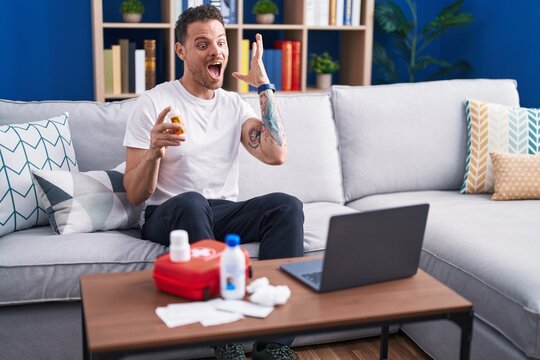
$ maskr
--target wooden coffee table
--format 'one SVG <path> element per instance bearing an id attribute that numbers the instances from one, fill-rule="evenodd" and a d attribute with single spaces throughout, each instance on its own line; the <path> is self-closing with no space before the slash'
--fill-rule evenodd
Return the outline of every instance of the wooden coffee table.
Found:
<path id="1" fill-rule="evenodd" d="M 381 348 L 381 359 L 387 358 L 388 325 L 439 319 L 446 319 L 454 322 L 462 329 L 460 359 L 469 359 L 473 314 L 471 303 L 421 270 L 414 277 L 350 289 L 320 294 L 313 291 L 279 270 L 279 265 L 286 262 L 307 260 L 312 258 L 287 259 L 258 261 L 253 263 L 253 278 L 267 276 L 274 285 L 288 285 L 293 293 L 287 304 L 279 307 L 266 319 L 248 317 L 236 322 L 216 326 L 204 327 L 198 323 L 169 329 L 155 314 L 156 307 L 186 301 L 180 298 L 157 290 L 153 282 L 151 271 L 86 275 L 81 277 L 84 352 L 85 358 L 100 359 L 118 358 L 127 354 L 138 354 L 197 346 L 206 346 L 257 339 L 270 335 L 290 336 L 363 327 L 381 326 L 382 331 Z"/>

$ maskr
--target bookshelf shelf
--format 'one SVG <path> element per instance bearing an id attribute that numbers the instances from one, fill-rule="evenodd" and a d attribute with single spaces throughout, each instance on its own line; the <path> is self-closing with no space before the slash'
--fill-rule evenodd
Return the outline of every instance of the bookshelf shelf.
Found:
<path id="1" fill-rule="evenodd" d="M 308 92 L 319 91 L 309 81 L 308 66 L 309 54 L 333 43 L 334 48 L 339 47 L 339 53 L 333 55 L 339 59 L 340 63 L 339 79 L 335 78 L 335 83 L 345 85 L 371 85 L 371 70 L 374 0 L 361 0 L 360 19 L 360 26 L 306 25 L 309 8 L 313 2 L 309 0 L 283 0 L 281 11 L 283 24 L 264 25 L 244 22 L 245 6 L 252 6 L 251 0 L 237 0 L 237 12 L 238 24 L 225 24 L 229 48 L 229 63 L 224 84 L 226 90 L 241 91 L 241 83 L 230 74 L 234 71 L 241 71 L 242 39 L 249 39 L 251 43 L 256 32 L 262 33 L 265 40 L 265 48 L 271 47 L 274 38 L 301 42 L 300 67 L 300 91 Z M 181 66 L 181 62 L 176 57 L 174 50 L 175 39 L 176 5 L 178 0 L 159 0 L 161 18 L 156 22 L 144 22 L 135 24 L 129 23 L 103 21 L 103 5 L 109 3 L 103 0 L 92 0 L 93 53 L 94 71 L 94 95 L 96 101 L 119 100 L 138 96 L 138 94 L 124 92 L 112 94 L 105 91 L 105 69 L 104 52 L 106 40 L 116 36 L 120 38 L 140 37 L 148 34 L 148 38 L 157 38 L 156 59 L 160 72 L 157 83 L 178 78 L 177 66 Z M 328 0 L 330 4 L 334 0 Z"/>

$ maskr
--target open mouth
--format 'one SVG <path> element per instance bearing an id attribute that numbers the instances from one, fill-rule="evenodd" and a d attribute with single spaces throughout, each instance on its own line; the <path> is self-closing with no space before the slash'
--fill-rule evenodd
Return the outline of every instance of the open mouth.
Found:
<path id="1" fill-rule="evenodd" d="M 222 65 L 221 63 L 216 63 L 214 64 L 210 64 L 208 67 L 208 71 L 210 75 L 213 79 L 217 80 L 219 79 L 221 75 Z"/>

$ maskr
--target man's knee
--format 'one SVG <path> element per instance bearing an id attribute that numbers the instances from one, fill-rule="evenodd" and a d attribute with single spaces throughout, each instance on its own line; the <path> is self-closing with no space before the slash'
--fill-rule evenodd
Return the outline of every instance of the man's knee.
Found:
<path id="1" fill-rule="evenodd" d="M 174 213 L 178 214 L 182 213 L 191 214 L 200 214 L 201 212 L 205 213 L 211 211 L 211 209 L 207 199 L 202 195 L 196 192 L 187 192 L 175 196 L 166 202 L 170 202 L 171 208 Z"/>
<path id="2" fill-rule="evenodd" d="M 303 203 L 297 198 L 291 195 L 277 192 L 278 193 L 272 193 L 267 195 L 268 201 L 272 206 L 277 208 L 282 207 L 291 213 L 300 215 L 303 219 Z"/>

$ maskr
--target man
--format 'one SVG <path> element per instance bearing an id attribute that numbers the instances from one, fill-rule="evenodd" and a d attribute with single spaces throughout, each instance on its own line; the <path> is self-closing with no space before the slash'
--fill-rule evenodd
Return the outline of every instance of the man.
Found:
<path id="1" fill-rule="evenodd" d="M 287 145 L 284 128 L 271 85 L 262 62 L 263 44 L 261 35 L 257 34 L 252 50 L 251 67 L 248 74 L 232 73 L 235 77 L 257 88 L 259 93 L 262 119 L 258 119 L 253 109 L 235 93 L 221 89 L 228 58 L 227 40 L 221 15 L 215 7 L 205 5 L 183 11 L 176 24 L 176 54 L 184 63 L 184 74 L 180 79 L 161 84 L 141 95 L 137 107 L 129 121 L 124 142 L 126 148 L 126 170 L 124 181 L 129 201 L 135 204 L 145 203 L 145 220 L 142 230 L 142 237 L 169 246 L 169 232 L 176 229 L 187 229 L 191 243 L 206 238 L 223 239 L 227 233 L 239 233 L 242 243 L 260 241 L 259 258 L 264 259 L 303 256 L 303 216 L 302 203 L 294 197 L 280 193 L 273 193 L 242 202 L 236 202 L 238 191 L 238 151 L 240 143 L 256 158 L 265 163 L 277 165 L 286 161 Z M 293 339 L 274 339 L 254 343 L 253 359 L 289 359 L 295 355 L 288 347 Z M 216 356 L 220 359 L 245 359 L 244 350 L 240 344 L 215 347 Z M 176 135 L 181 126 L 165 120 L 172 107 L 181 111 L 186 134 Z"/>

